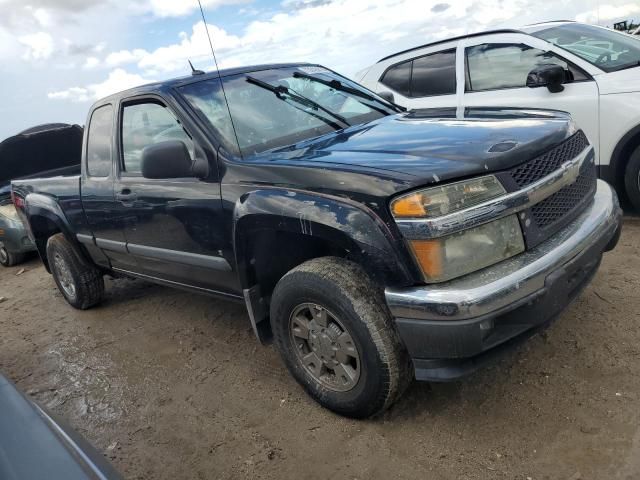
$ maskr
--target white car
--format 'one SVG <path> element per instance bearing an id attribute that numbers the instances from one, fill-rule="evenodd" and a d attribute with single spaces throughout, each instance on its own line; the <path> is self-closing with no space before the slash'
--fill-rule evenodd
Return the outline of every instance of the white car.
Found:
<path id="1" fill-rule="evenodd" d="M 357 75 L 357 80 L 371 90 L 409 109 L 455 107 L 459 116 L 463 116 L 466 107 L 509 107 L 555 109 L 569 112 L 595 147 L 600 176 L 617 187 L 620 193 L 625 192 L 635 208 L 640 211 L 640 39 L 608 29 L 574 22 L 560 21 L 527 26 L 519 30 L 497 30 L 445 40 L 418 47 L 386 57 Z"/>

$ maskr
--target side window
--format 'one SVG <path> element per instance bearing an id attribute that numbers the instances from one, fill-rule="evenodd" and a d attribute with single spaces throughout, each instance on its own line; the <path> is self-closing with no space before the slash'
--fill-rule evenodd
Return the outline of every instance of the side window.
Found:
<path id="1" fill-rule="evenodd" d="M 414 59 L 410 89 L 410 96 L 415 98 L 440 95 L 456 94 L 456 50 L 452 49 L 445 51 L 435 53 Z"/>
<path id="2" fill-rule="evenodd" d="M 124 106 L 122 117 L 122 125 L 121 130 L 124 171 L 133 174 L 141 173 L 142 150 L 147 146 L 165 141 L 176 140 L 184 142 L 188 149 L 192 158 L 194 158 L 194 143 L 175 116 L 164 106 L 158 103 L 137 103 Z"/>
<path id="3" fill-rule="evenodd" d="M 567 81 L 580 81 L 588 78 L 582 71 L 550 52 L 546 52 L 523 44 L 493 44 L 489 43 L 466 48 L 466 82 L 465 91 L 474 92 L 488 90 L 525 87 L 528 73 L 537 66 L 544 64 L 556 64 L 562 66 L 567 73 Z"/>
<path id="4" fill-rule="evenodd" d="M 89 125 L 87 145 L 87 172 L 89 176 L 98 177 L 106 177 L 110 175 L 112 164 L 112 140 L 113 108 L 111 105 L 105 105 L 94 110 Z"/>
<path id="5" fill-rule="evenodd" d="M 384 85 L 398 93 L 409 98 L 409 88 L 411 76 L 412 61 L 408 61 L 391 67 L 384 74 L 380 81 Z"/>
<path id="6" fill-rule="evenodd" d="M 456 50 L 452 49 L 416 58 L 393 66 L 386 71 L 380 81 L 384 85 L 397 92 L 407 97 L 414 98 L 452 94 L 456 94 Z"/>

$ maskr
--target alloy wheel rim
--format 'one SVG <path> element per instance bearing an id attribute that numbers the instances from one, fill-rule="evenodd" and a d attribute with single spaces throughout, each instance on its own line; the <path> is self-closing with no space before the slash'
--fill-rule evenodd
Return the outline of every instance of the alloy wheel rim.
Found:
<path id="1" fill-rule="evenodd" d="M 361 363 L 359 353 L 351 335 L 340 320 L 326 308 L 314 303 L 304 303 L 297 306 L 291 314 L 289 324 L 290 337 L 297 357 L 304 368 L 315 380 L 328 389 L 338 392 L 345 392 L 351 390 L 357 385 L 361 372 Z"/>
<path id="2" fill-rule="evenodd" d="M 73 278 L 67 264 L 59 253 L 54 254 L 54 267 L 61 287 L 66 295 L 71 298 L 75 298 L 76 290 Z"/>
<path id="3" fill-rule="evenodd" d="M 8 262 L 8 253 L 5 247 L 4 246 L 0 246 L 0 263 L 2 263 L 4 264 Z"/>

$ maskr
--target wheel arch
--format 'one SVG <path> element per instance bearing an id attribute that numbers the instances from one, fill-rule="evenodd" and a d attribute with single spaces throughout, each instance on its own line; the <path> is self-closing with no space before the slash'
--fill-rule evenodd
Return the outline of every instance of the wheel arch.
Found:
<path id="1" fill-rule="evenodd" d="M 87 254 L 84 249 L 77 240 L 69 223 L 60 206 L 52 198 L 39 194 L 28 194 L 25 199 L 25 208 L 27 215 L 30 233 L 35 244 L 39 255 L 43 262 L 48 273 L 51 273 L 48 262 L 46 250 L 47 241 L 51 236 L 62 233 L 65 237 L 80 253 L 83 259 L 87 260 Z"/>
<path id="2" fill-rule="evenodd" d="M 261 332 L 257 325 L 261 322 L 266 328 L 269 322 L 263 322 L 268 316 L 269 299 L 278 281 L 290 270 L 311 259 L 327 256 L 346 258 L 361 266 L 373 281 L 381 285 L 395 285 L 412 283 L 412 276 L 394 243 L 392 234 L 383 222 L 373 213 L 346 199 L 308 193 L 269 189 L 252 191 L 242 196 L 235 205 L 234 216 L 233 241 L 239 277 L 255 332 L 261 340 L 269 337 L 270 332 Z"/>
<path id="3" fill-rule="evenodd" d="M 601 176 L 607 181 L 615 187 L 618 192 L 626 194 L 624 180 L 626 166 L 633 151 L 640 146 L 640 125 L 637 125 L 631 129 L 619 140 L 614 149 L 611 157 L 608 171 Z"/>

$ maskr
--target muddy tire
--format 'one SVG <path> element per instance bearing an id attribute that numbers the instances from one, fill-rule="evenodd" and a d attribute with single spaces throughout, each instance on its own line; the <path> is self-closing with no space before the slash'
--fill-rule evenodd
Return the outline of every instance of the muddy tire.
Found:
<path id="1" fill-rule="evenodd" d="M 633 152 L 630 157 L 625 170 L 625 190 L 632 205 L 636 212 L 640 212 L 640 145 Z"/>
<path id="2" fill-rule="evenodd" d="M 46 250 L 49 266 L 58 288 L 69 304 L 75 308 L 84 310 L 94 306 L 102 300 L 104 293 L 104 282 L 102 273 L 95 267 L 86 263 L 70 242 L 61 234 L 56 234 L 48 239 Z"/>
<path id="3" fill-rule="evenodd" d="M 277 284 L 272 296 L 270 318 L 276 346 L 290 372 L 312 398 L 325 407 L 339 414 L 355 418 L 365 418 L 382 413 L 401 396 L 414 376 L 410 359 L 395 329 L 392 318 L 383 298 L 383 292 L 358 265 L 340 258 L 326 257 L 305 262 L 285 275 Z"/>
<path id="4" fill-rule="evenodd" d="M 8 251 L 4 245 L 0 245 L 0 265 L 6 267 L 10 267 L 18 264 L 24 261 L 25 255 L 21 253 L 15 253 Z"/>

